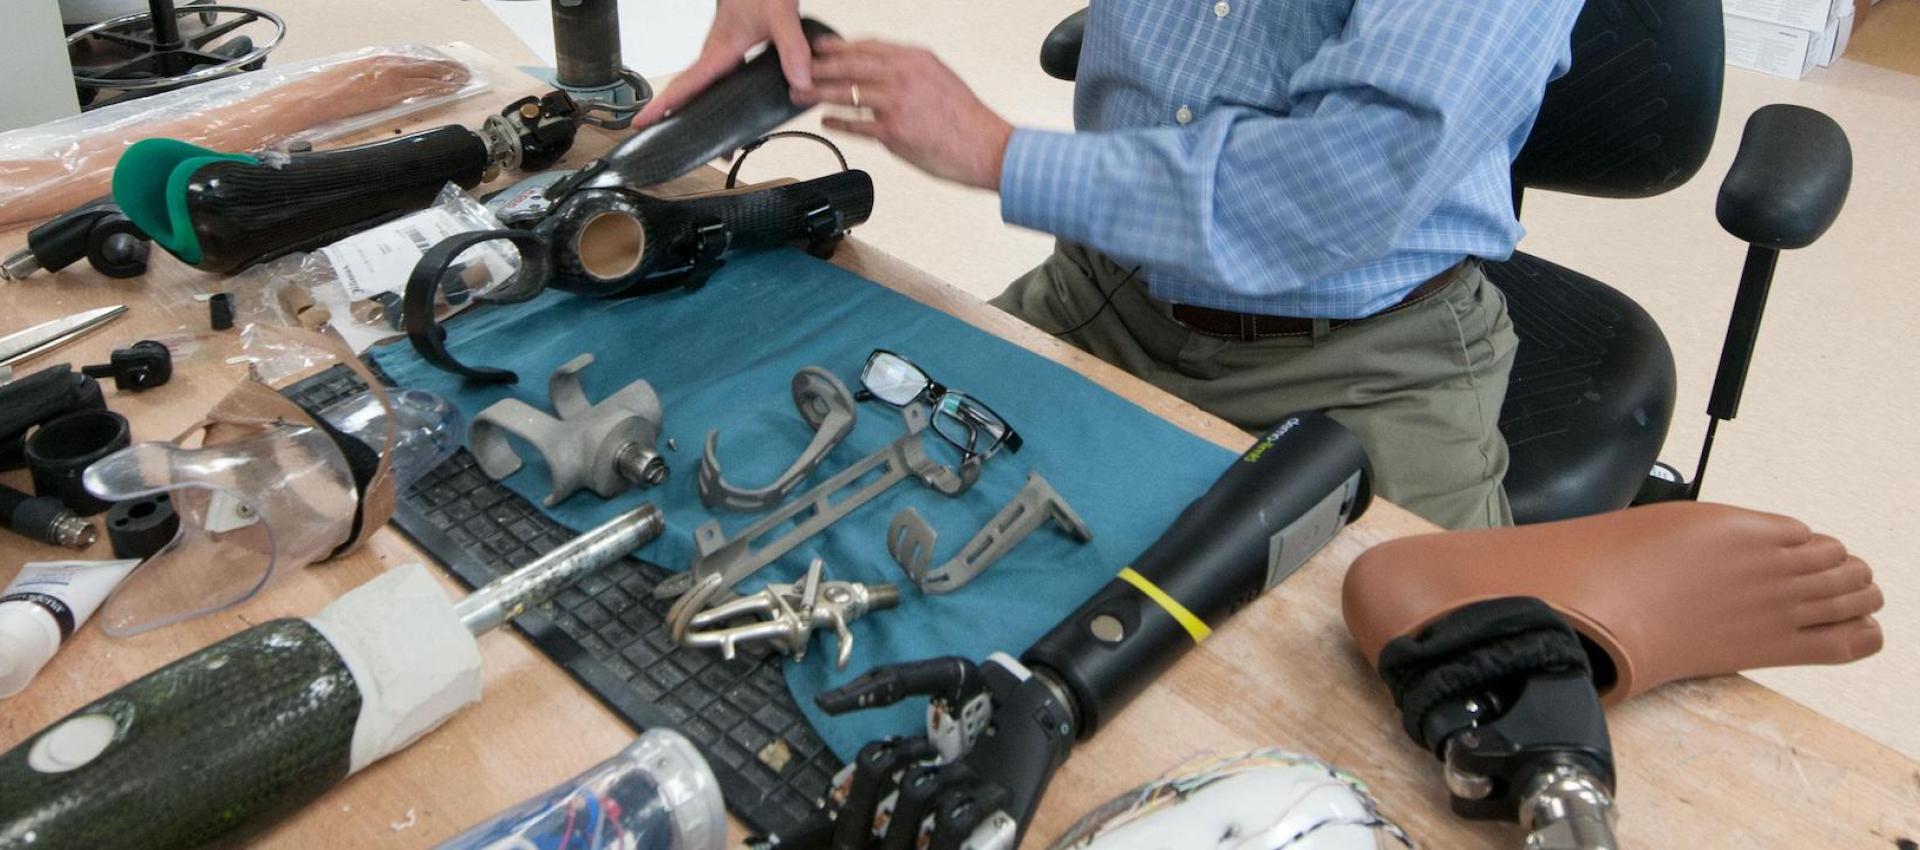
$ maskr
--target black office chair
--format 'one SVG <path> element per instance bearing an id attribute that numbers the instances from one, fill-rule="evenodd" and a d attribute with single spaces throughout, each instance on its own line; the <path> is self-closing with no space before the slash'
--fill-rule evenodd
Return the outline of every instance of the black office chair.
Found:
<path id="1" fill-rule="evenodd" d="M 1750 246 L 1708 407 L 1709 427 L 1692 483 L 1657 459 L 1674 410 L 1675 378 L 1671 348 L 1652 318 L 1629 297 L 1599 281 L 1525 252 L 1486 267 L 1487 276 L 1505 293 L 1520 343 L 1499 422 L 1512 456 L 1504 482 L 1518 523 L 1531 523 L 1599 513 L 1638 503 L 1697 497 L 1718 422 L 1735 417 L 1778 253 L 1812 244 L 1836 219 L 1849 188 L 1853 160 L 1844 131 L 1823 113 L 1791 105 L 1771 105 L 1753 113 L 1718 197 L 1716 214 L 1724 229 Z M 1715 0 L 1590 0 L 1573 28 L 1571 71 L 1547 87 L 1539 119 L 1513 170 L 1516 213 L 1525 187 L 1604 197 L 1646 198 L 1677 188 L 1697 173 L 1712 147 L 1720 110 L 1725 55 L 1721 4 Z M 1058 24 L 1041 45 L 1041 66 L 1050 76 L 1071 81 L 1076 75 L 1087 12 L 1083 9 Z"/>

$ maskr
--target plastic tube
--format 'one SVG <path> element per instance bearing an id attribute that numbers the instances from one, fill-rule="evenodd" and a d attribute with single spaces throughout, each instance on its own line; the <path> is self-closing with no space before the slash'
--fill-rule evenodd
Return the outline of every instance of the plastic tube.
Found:
<path id="1" fill-rule="evenodd" d="M 11 697 L 25 688 L 75 630 L 84 625 L 106 597 L 140 561 L 136 559 L 106 561 L 27 562 L 0 596 L 0 698 Z"/>
<path id="2" fill-rule="evenodd" d="M 716 779 L 694 746 L 680 734 L 663 728 L 646 732 L 622 752 L 542 794 L 505 811 L 438 846 L 442 850 L 721 850 L 727 837 L 724 806 Z"/>

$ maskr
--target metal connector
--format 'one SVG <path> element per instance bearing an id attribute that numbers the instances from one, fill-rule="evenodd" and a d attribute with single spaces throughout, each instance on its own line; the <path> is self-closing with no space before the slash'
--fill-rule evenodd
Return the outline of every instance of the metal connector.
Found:
<path id="1" fill-rule="evenodd" d="M 1616 850 L 1620 846 L 1613 831 L 1615 812 L 1611 795 L 1603 784 L 1589 772 L 1570 765 L 1559 765 L 1536 776 L 1525 790 L 1520 809 L 1520 823 L 1528 832 L 1525 846 L 1530 850 Z"/>
<path id="2" fill-rule="evenodd" d="M 78 550 L 89 548 L 98 540 L 98 532 L 94 525 L 82 517 L 70 513 L 54 520 L 51 529 L 55 544 Z"/>
<path id="3" fill-rule="evenodd" d="M 0 279 L 11 281 L 23 280 L 41 268 L 36 256 L 30 248 L 22 248 L 7 256 L 0 264 Z"/>

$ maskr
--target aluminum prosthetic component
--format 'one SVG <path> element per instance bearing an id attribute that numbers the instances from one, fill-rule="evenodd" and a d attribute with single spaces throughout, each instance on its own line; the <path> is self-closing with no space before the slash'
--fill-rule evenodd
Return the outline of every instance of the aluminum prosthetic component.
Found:
<path id="1" fill-rule="evenodd" d="M 740 512 L 757 512 L 773 508 L 811 474 L 832 450 L 852 432 L 857 417 L 853 396 L 841 381 L 825 369 L 810 366 L 798 371 L 792 382 L 792 393 L 795 405 L 802 417 L 815 432 L 812 440 L 795 461 L 770 484 L 757 488 L 739 488 L 724 480 L 719 462 L 716 457 L 718 430 L 709 431 L 699 471 L 698 488 L 702 502 L 710 508 L 720 508 Z"/>
<path id="2" fill-rule="evenodd" d="M 831 626 L 836 636 L 836 668 L 844 670 L 852 655 L 853 637 L 847 623 L 872 611 L 897 607 L 900 597 L 896 585 L 823 580 L 823 562 L 816 557 L 801 582 L 770 584 L 752 595 L 706 607 L 708 601 L 723 590 L 716 581 L 705 582 L 688 595 L 684 611 L 692 614 L 669 622 L 671 638 L 682 646 L 718 648 L 727 660 L 735 658 L 741 644 L 764 643 L 798 660 L 804 659 L 814 631 Z M 743 618 L 753 618 L 751 624 L 727 625 Z"/>
<path id="3" fill-rule="evenodd" d="M 528 442 L 546 459 L 552 487 L 543 503 L 552 507 L 579 490 L 588 489 L 603 498 L 611 498 L 634 486 L 645 488 L 660 484 L 668 477 L 668 467 L 655 448 L 664 418 L 657 395 L 646 381 L 637 380 L 596 404 L 587 401 L 578 373 L 594 361 L 592 354 L 583 354 L 556 368 L 549 380 L 549 395 L 557 418 L 516 399 L 504 399 L 478 414 L 470 428 L 469 445 L 482 469 L 494 479 L 503 479 L 519 469 L 523 461 L 508 440 L 509 433 Z"/>
<path id="4" fill-rule="evenodd" d="M 968 490 L 979 476 L 979 458 L 970 458 L 956 471 L 927 456 L 921 433 L 929 426 L 926 412 L 918 408 L 903 409 L 907 433 L 893 443 L 858 462 L 797 497 L 728 541 L 718 521 L 711 521 L 695 529 L 695 544 L 699 554 L 688 570 L 670 577 L 655 587 L 655 598 L 677 598 L 717 576 L 722 587 L 732 587 L 903 480 L 916 479 L 944 495 L 955 496 Z M 842 492 L 863 481 L 851 494 Z"/>
<path id="5" fill-rule="evenodd" d="M 1025 485 L 953 558 L 935 569 L 931 565 L 937 534 L 915 508 L 907 507 L 893 518 L 887 534 L 888 551 L 924 594 L 945 594 L 961 588 L 1000 559 L 1051 518 L 1070 537 L 1083 544 L 1092 541 L 1092 531 L 1057 492 L 1038 472 L 1031 472 Z"/>
<path id="6" fill-rule="evenodd" d="M 1613 830 L 1616 815 L 1611 792 L 1593 775 L 1576 767 L 1563 765 L 1538 776 L 1523 795 L 1520 817 L 1521 827 L 1529 831 L 1526 846 L 1530 850 L 1616 850 L 1620 847 Z"/>
<path id="7" fill-rule="evenodd" d="M 745 145 L 806 111 L 794 104 L 775 48 L 770 45 L 763 53 L 722 77 L 680 109 L 628 139 L 606 155 L 584 167 L 573 184 L 590 188 L 655 186 L 673 179 Z M 802 27 L 808 41 L 835 34 L 831 28 L 813 19 L 803 19 Z"/>

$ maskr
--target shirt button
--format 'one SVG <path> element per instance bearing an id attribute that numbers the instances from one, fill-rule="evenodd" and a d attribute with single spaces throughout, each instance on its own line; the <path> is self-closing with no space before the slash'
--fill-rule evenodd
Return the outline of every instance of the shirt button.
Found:
<path id="1" fill-rule="evenodd" d="M 1176 110 L 1175 117 L 1178 124 L 1185 125 L 1190 124 L 1194 117 L 1192 110 L 1187 106 L 1183 105 Z"/>
<path id="2" fill-rule="evenodd" d="M 1224 0 L 1220 0 L 1213 5 L 1213 11 L 1217 18 L 1223 18 L 1227 17 L 1231 10 L 1229 3 Z"/>

